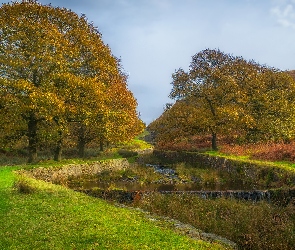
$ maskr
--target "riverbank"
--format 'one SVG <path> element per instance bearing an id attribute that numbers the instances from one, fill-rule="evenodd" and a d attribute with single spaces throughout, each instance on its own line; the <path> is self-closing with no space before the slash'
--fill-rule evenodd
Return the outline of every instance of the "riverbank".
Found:
<path id="1" fill-rule="evenodd" d="M 288 163 L 279 163 L 246 159 L 242 157 L 221 154 L 209 152 L 210 153 L 204 153 L 181 151 L 162 151 L 154 150 L 153 153 L 157 160 L 164 164 L 175 164 L 183 162 L 186 164 L 195 168 L 208 169 L 214 169 L 229 174 L 228 178 L 237 179 L 244 183 L 253 183 L 253 185 L 262 186 L 269 188 L 291 187 L 295 186 L 295 169 L 294 164 Z"/>
<path id="2" fill-rule="evenodd" d="M 17 190 L 14 186 L 16 177 L 12 170 L 18 170 L 22 168 L 32 168 L 32 166 L 20 166 L 16 167 L 0 167 L 0 249 L 105 249 L 201 249 L 227 249 L 220 245 L 192 239 L 190 237 L 182 236 L 170 229 L 170 226 L 164 223 L 156 223 L 152 220 L 147 218 L 142 212 L 112 205 L 102 200 L 91 197 L 74 191 L 61 186 L 52 184 L 31 178 L 25 177 L 21 179 L 23 186 Z"/>
<path id="3" fill-rule="evenodd" d="M 287 250 L 295 248 L 295 240 L 294 236 L 295 224 L 294 210 L 295 206 L 294 202 L 289 202 L 283 205 L 279 204 L 273 204 L 263 201 L 238 201 L 234 199 L 221 198 L 219 199 L 206 199 L 200 198 L 194 195 L 178 193 L 167 194 L 154 192 L 148 195 L 144 195 L 132 201 L 131 205 L 162 217 L 171 218 L 185 225 L 192 225 L 192 227 L 199 229 L 192 235 L 198 235 L 198 232 L 203 232 L 209 235 L 213 233 L 238 244 L 241 249 L 285 249 Z M 94 226 L 89 231 L 84 227 L 82 235 L 95 234 L 94 227 L 103 223 L 95 217 L 101 216 L 105 217 L 104 211 L 114 211 L 108 206 L 114 206 L 105 202 L 104 208 L 97 213 L 93 213 L 94 218 L 91 217 L 97 202 L 104 202 L 99 199 L 91 201 L 90 209 L 79 208 L 80 214 L 72 214 L 71 207 L 75 207 L 79 202 L 81 194 L 73 196 L 69 194 L 71 191 L 63 187 L 53 185 L 53 187 L 58 187 L 66 190 L 69 199 L 56 199 L 52 205 L 51 196 L 61 196 L 51 189 L 46 196 L 46 201 L 38 200 L 51 208 L 50 213 L 52 218 L 58 218 L 58 221 L 64 222 L 60 215 L 67 217 L 67 215 L 58 208 L 56 216 L 54 209 L 56 205 L 59 207 L 65 203 L 69 203 L 70 207 L 66 208 L 67 212 L 76 220 L 79 227 L 79 221 L 85 221 L 85 217 L 80 215 L 85 212 L 88 215 L 86 219 L 90 226 L 94 222 Z M 182 163 L 177 163 L 176 161 L 169 166 L 176 167 L 172 174 L 180 177 L 182 181 L 191 179 L 190 174 L 200 174 L 199 178 L 193 178 L 199 180 L 208 181 L 214 177 L 214 181 L 218 182 L 222 179 L 218 177 L 216 167 L 208 166 L 204 167 L 200 166 L 193 167 Z M 123 176 L 130 180 L 140 180 L 141 176 L 134 175 L 134 165 L 131 163 L 132 173 L 130 167 L 124 170 L 119 168 L 118 171 L 105 171 L 101 177 L 105 180 L 109 180 L 112 187 L 112 177 L 116 181 L 118 177 Z M 39 196 L 40 191 L 43 192 L 38 186 L 44 182 L 28 178 L 29 184 L 28 186 L 25 180 L 22 193 L 29 193 L 25 194 L 17 193 L 15 189 L 11 189 L 12 194 L 22 198 L 29 199 L 25 197 Z M 230 169 L 225 165 L 229 159 L 220 159 L 216 156 L 208 156 L 208 153 L 205 157 L 212 158 L 207 162 L 219 162 L 223 163 L 221 168 L 230 173 L 234 173 L 239 172 L 244 173 L 243 169 L 237 168 L 233 164 Z M 145 220 L 152 221 L 156 227 L 160 226 L 164 230 L 174 230 L 171 222 L 163 221 L 160 222 L 156 219 L 144 216 L 140 213 L 141 220 Z M 81 162 L 73 167 L 65 167 L 72 173 L 79 173 L 85 168 Z M 154 173 L 151 178 L 150 167 L 144 167 L 149 173 L 143 173 L 141 168 L 138 172 L 147 180 L 158 178 Z M 115 219 L 121 221 L 121 216 L 126 216 L 126 214 L 116 211 L 110 213 L 111 218 L 107 217 L 109 221 Z M 145 157 L 150 158 L 152 164 L 160 161 L 160 159 L 156 159 L 154 155 L 143 155 L 139 161 L 143 163 Z M 26 213 L 33 214 L 39 204 L 30 202 L 26 205 L 34 205 L 35 207 L 28 209 L 22 204 L 25 209 Z M 77 235 L 81 234 L 80 228 L 75 228 L 73 232 Z M 209 249 L 213 249 L 222 246 L 214 244 L 209 246 Z M 133 237 L 138 234 L 142 237 L 141 232 L 133 233 L 127 233 Z M 250 173 L 249 166 L 241 161 L 240 164 L 247 166 L 245 169 Z M 272 170 L 273 165 L 269 162 L 270 166 L 261 167 Z M 48 211 L 41 206 L 41 214 Z M 73 228 L 73 225 L 67 220 L 66 225 Z M 153 243 L 149 243 L 152 249 L 157 249 Z M 128 249 L 138 249 L 137 247 L 142 245 L 137 245 Z M 34 216 L 33 219 L 36 223 L 40 223 Z M 119 245 L 114 245 L 109 248 L 117 248 Z M 173 222 L 174 227 L 181 224 Z M 16 226 L 20 227 L 20 222 L 16 222 Z M 83 207 L 88 202 L 77 206 Z M 127 232 L 130 230 L 129 225 L 127 225 Z M 118 160 L 117 162 L 121 161 L 126 163 L 126 160 Z M 47 228 L 53 225 L 45 224 Z M 56 166 L 55 169 L 64 168 Z M 94 163 L 88 163 L 91 167 Z M 45 169 L 51 169 L 48 165 Z M 184 231 L 190 232 L 192 231 L 184 229 Z M 169 249 L 165 245 L 163 249 Z M 207 249 L 198 247 L 195 249 Z M 122 222 L 120 228 L 124 227 Z M 86 199 L 93 199 L 90 196 Z M 135 208 L 136 213 L 140 212 Z M 164 176 L 167 171 L 163 171 Z M 25 219 L 29 215 L 24 215 Z M 21 220 L 21 216 L 16 219 Z M 107 230 L 106 226 L 102 230 Z M 58 234 L 57 232 L 60 228 L 53 234 Z M 180 249 L 186 249 L 184 246 Z M 257 168 L 253 165 L 254 170 Z M 28 166 L 29 169 L 33 168 Z M 10 224 L 11 227 L 15 226 Z"/>

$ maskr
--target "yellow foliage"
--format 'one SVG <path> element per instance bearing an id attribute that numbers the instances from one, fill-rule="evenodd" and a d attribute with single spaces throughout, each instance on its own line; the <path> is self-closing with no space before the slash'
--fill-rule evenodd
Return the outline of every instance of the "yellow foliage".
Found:
<path id="1" fill-rule="evenodd" d="M 158 140 L 166 140 L 170 141 L 176 138 L 196 134 L 212 134 L 212 138 L 218 134 L 223 136 L 242 137 L 252 140 L 283 140 L 295 138 L 295 82 L 290 75 L 273 68 L 260 65 L 252 61 L 247 61 L 240 57 L 235 57 L 217 50 L 206 49 L 193 56 L 189 71 L 185 72 L 182 68 L 178 70 L 173 74 L 172 90 L 170 96 L 178 101 L 160 117 L 150 125 L 149 129 L 156 132 Z"/>
<path id="2" fill-rule="evenodd" d="M 51 130 L 65 131 L 71 122 L 79 123 L 89 127 L 99 136 L 103 133 L 108 140 L 123 140 L 131 137 L 142 130 L 136 110 L 137 103 L 131 92 L 127 89 L 126 80 L 122 74 L 119 62 L 112 54 L 109 47 L 103 43 L 100 32 L 91 24 L 87 20 L 85 16 L 79 16 L 75 13 L 65 8 L 55 8 L 49 5 L 43 5 L 35 1 L 22 1 L 2 5 L 0 9 L 0 82 L 0 114 L 3 126 L 9 123 L 13 126 L 12 117 L 23 127 L 32 123 L 31 129 L 38 130 L 38 126 L 33 124 L 46 123 L 40 131 Z M 36 136 L 36 131 L 28 131 L 28 136 L 32 138 Z"/>

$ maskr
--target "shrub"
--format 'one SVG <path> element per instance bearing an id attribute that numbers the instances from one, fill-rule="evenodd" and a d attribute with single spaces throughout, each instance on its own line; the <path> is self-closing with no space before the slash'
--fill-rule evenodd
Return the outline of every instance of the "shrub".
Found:
<path id="1" fill-rule="evenodd" d="M 35 192 L 35 188 L 25 176 L 19 175 L 17 178 L 17 179 L 14 184 L 14 188 L 20 193 L 25 194 L 30 194 L 34 192 Z"/>
<path id="2" fill-rule="evenodd" d="M 138 156 L 138 153 L 134 151 L 123 149 L 119 149 L 118 151 L 119 155 L 120 155 L 124 158 L 128 158 Z"/>

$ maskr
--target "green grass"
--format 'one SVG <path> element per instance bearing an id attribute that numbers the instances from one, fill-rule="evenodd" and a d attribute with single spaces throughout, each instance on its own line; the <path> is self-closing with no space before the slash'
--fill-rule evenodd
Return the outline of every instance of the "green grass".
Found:
<path id="1" fill-rule="evenodd" d="M 58 162 L 53 160 L 49 160 L 48 157 L 44 157 L 44 154 L 43 156 L 41 151 L 38 158 L 38 162 L 30 166 L 35 167 L 41 165 L 45 167 L 54 165 L 54 166 L 58 165 L 71 164 L 80 164 L 87 162 L 91 162 L 101 160 L 118 158 L 122 158 L 123 157 L 118 154 L 118 149 L 110 149 L 99 154 L 95 157 L 88 157 L 84 159 L 78 158 L 74 158 L 79 156 L 74 156 L 70 158 L 65 157 L 60 161 Z M 27 163 L 28 158 L 26 157 L 20 157 L 16 155 L 9 156 L 1 155 L 0 153 L 0 167 L 3 166 L 8 166 L 26 165 Z"/>
<path id="2" fill-rule="evenodd" d="M 138 145 L 140 149 L 146 149 L 154 147 L 150 144 L 142 140 L 138 139 L 134 139 L 134 144 Z"/>
<path id="3" fill-rule="evenodd" d="M 140 139 L 134 139 L 129 142 L 125 143 L 124 143 L 120 145 L 120 148 L 124 149 L 135 150 L 142 150 L 149 149 L 153 147 L 152 145 Z"/>
<path id="4" fill-rule="evenodd" d="M 275 162 L 260 160 L 254 160 L 249 158 L 251 157 L 246 155 L 244 156 L 240 156 L 231 154 L 227 154 L 216 151 L 206 151 L 205 154 L 207 154 L 211 156 L 223 157 L 229 159 L 236 160 L 242 162 L 252 163 L 256 164 L 282 168 L 286 170 L 293 171 L 295 171 L 295 164 L 290 162 L 284 161 L 275 161 Z"/>
<path id="5" fill-rule="evenodd" d="M 0 167 L 0 249 L 109 249 L 225 249 L 220 245 L 194 240 L 178 234 L 167 228 L 157 225 L 144 216 L 142 212 L 114 206 L 102 200 L 87 196 L 81 193 L 75 192 L 64 187 L 43 182 L 38 180 L 27 178 L 27 185 L 30 185 L 34 191 L 29 194 L 20 193 L 13 186 L 17 176 L 12 172 L 23 167 Z"/>
<path id="6" fill-rule="evenodd" d="M 134 139 L 136 139 L 143 140 L 145 136 L 146 136 L 150 134 L 147 130 L 145 130 L 139 135 Z"/>

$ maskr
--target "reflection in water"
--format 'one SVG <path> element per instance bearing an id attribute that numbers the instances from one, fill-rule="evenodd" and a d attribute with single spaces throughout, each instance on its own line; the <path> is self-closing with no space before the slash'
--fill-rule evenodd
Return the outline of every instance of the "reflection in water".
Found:
<path id="1" fill-rule="evenodd" d="M 129 191 L 189 191 L 200 191 L 204 190 L 211 191 L 215 191 L 238 190 L 254 190 L 258 187 L 249 186 L 251 185 L 246 185 L 239 181 L 223 184 L 210 184 L 190 183 L 176 183 L 178 184 L 172 183 L 148 183 L 128 182 L 124 181 L 110 182 L 112 183 L 106 182 L 101 182 L 94 180 L 83 180 L 80 184 L 74 183 L 70 183 L 69 186 L 71 188 L 80 188 L 87 189 L 98 188 L 106 190 L 111 188 L 112 189 L 119 189 Z"/>
<path id="2" fill-rule="evenodd" d="M 251 191 L 259 189 L 264 189 L 264 187 L 259 187 L 256 185 L 250 183 L 246 183 L 240 179 L 236 179 L 228 181 L 225 183 L 206 183 L 198 181 L 194 182 L 181 182 L 175 170 L 168 168 L 164 166 L 147 164 L 146 167 L 150 167 L 155 170 L 153 171 L 161 174 L 170 181 L 169 183 L 165 182 L 161 183 L 147 183 L 132 181 L 120 181 L 102 182 L 98 180 L 88 179 L 73 180 L 72 182 L 68 183 L 68 187 L 75 189 L 83 189 L 87 190 L 97 188 L 104 190 L 112 190 L 116 189 L 123 190 L 131 192 L 136 191 L 216 191 L 239 190 L 244 190 Z"/>

